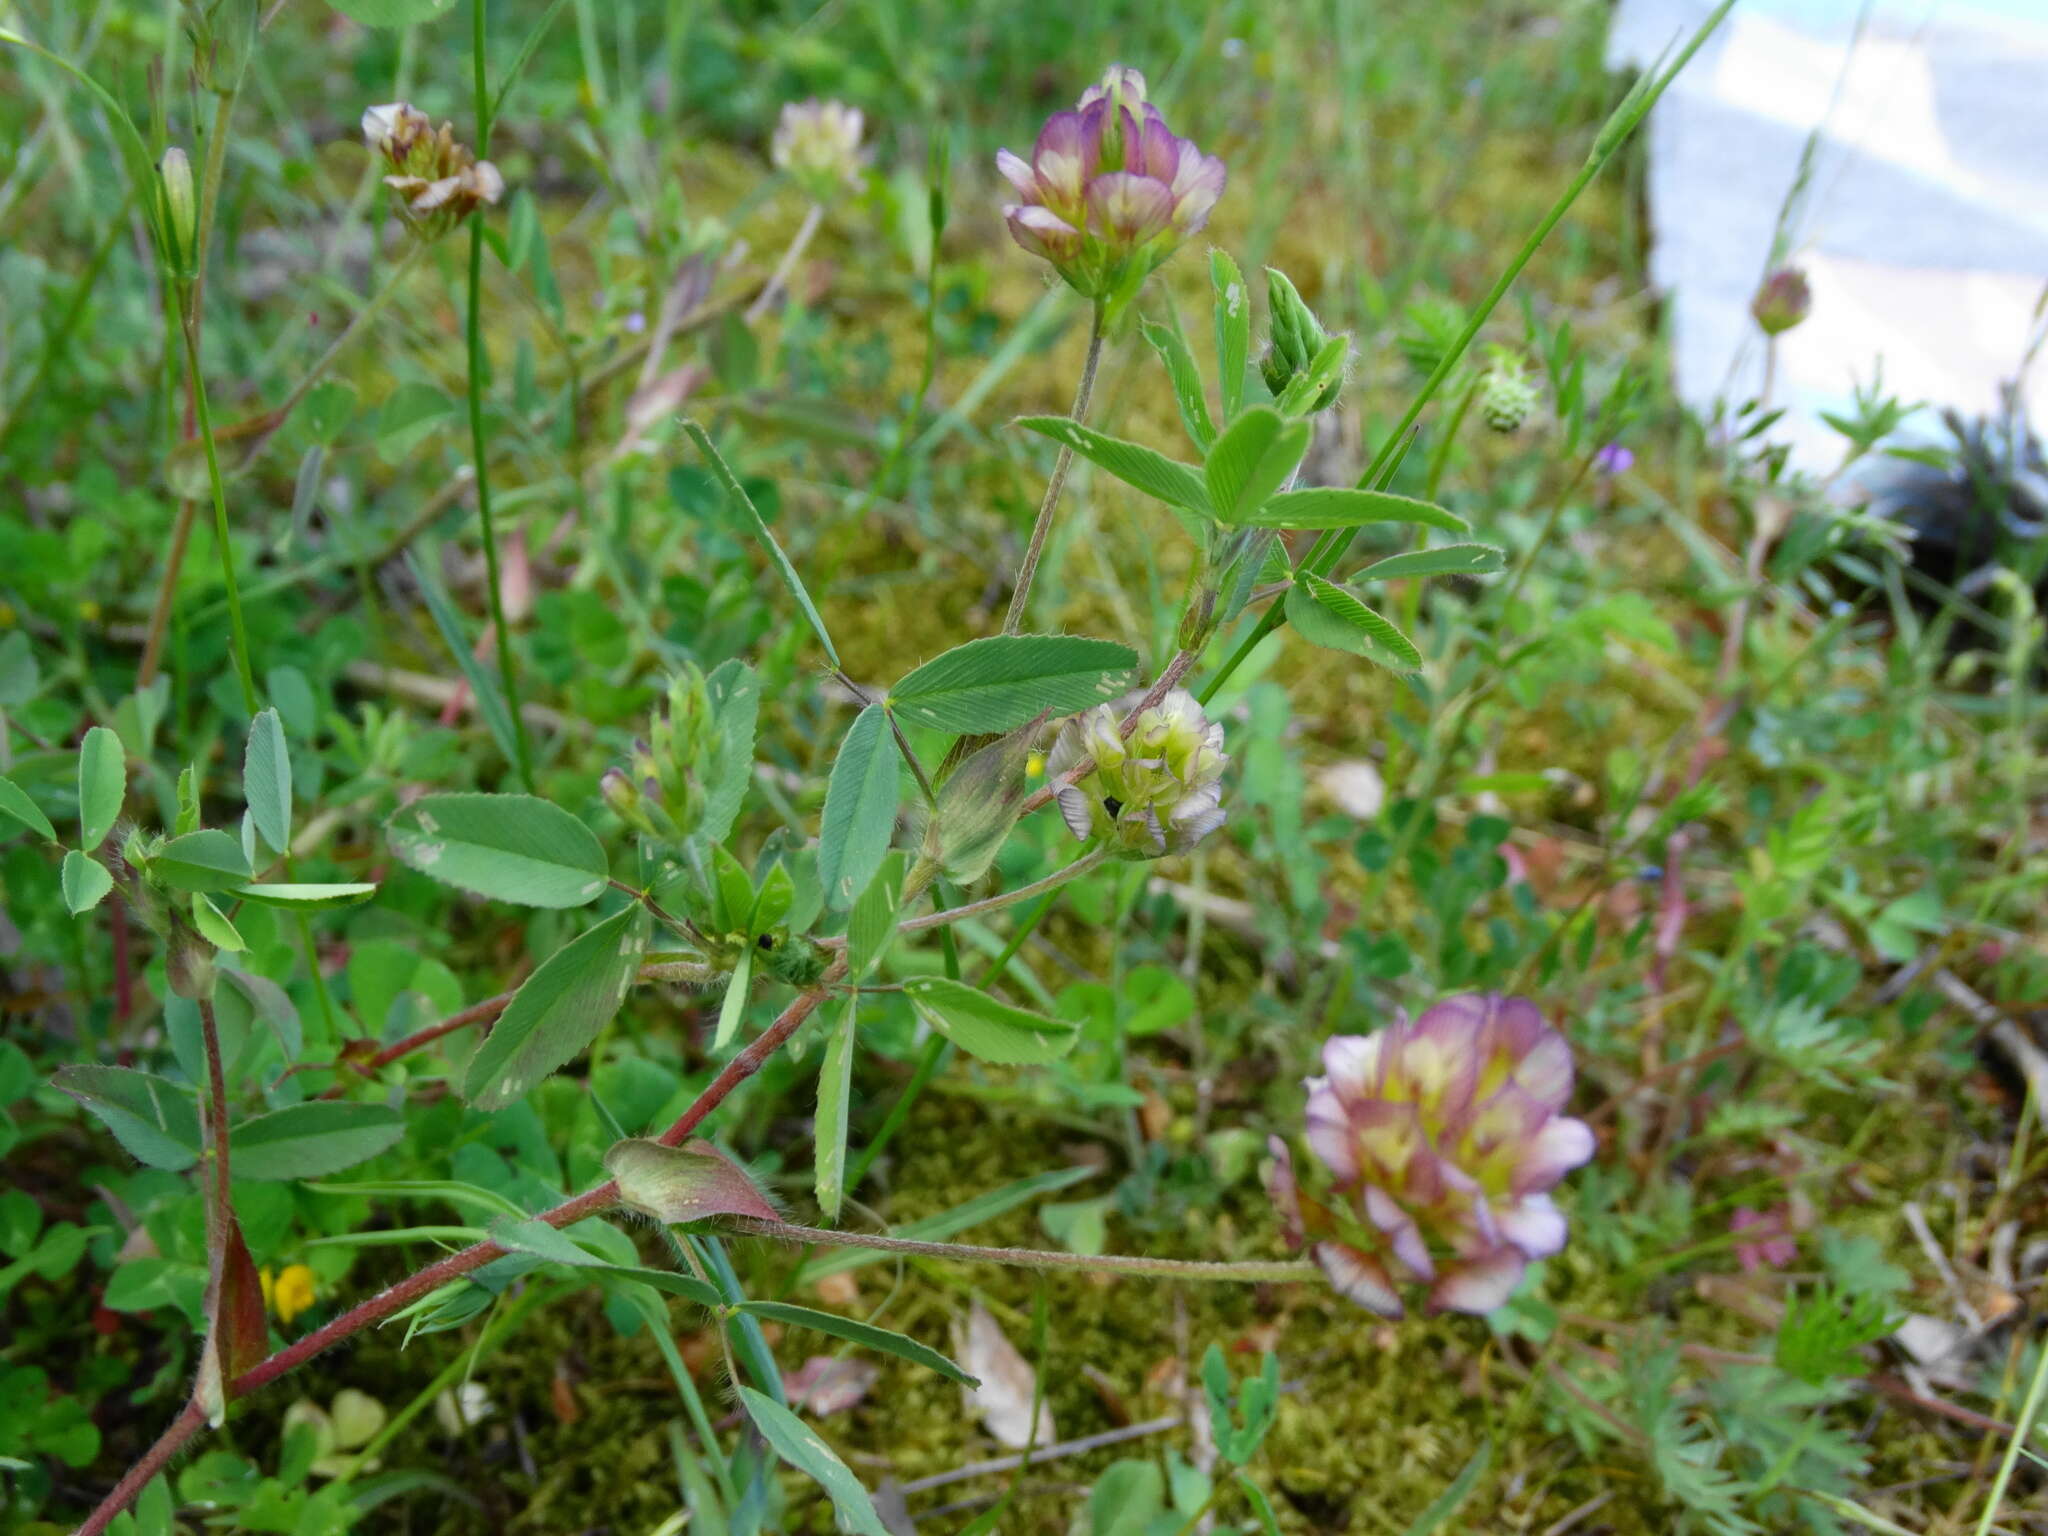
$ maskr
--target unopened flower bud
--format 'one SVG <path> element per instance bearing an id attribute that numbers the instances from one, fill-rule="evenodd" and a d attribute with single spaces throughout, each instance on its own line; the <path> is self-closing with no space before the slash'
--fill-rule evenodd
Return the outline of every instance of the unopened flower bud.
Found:
<path id="1" fill-rule="evenodd" d="M 1122 858 L 1145 859 L 1187 852 L 1224 823 L 1226 815 L 1221 805 L 1221 775 L 1229 759 L 1221 752 L 1222 727 L 1208 720 L 1192 694 L 1177 688 L 1139 715 L 1127 737 L 1121 730 L 1121 719 L 1143 696 L 1135 693 L 1117 705 L 1103 705 L 1067 721 L 1046 760 L 1047 777 L 1057 781 L 1086 758 L 1094 763 L 1090 772 L 1056 792 L 1063 816 L 1076 838 L 1105 840 Z"/>
<path id="2" fill-rule="evenodd" d="M 165 262 L 179 279 L 190 279 L 197 270 L 197 201 L 193 173 L 188 155 L 182 148 L 173 147 L 166 150 L 158 165 L 160 219 Z"/>
<path id="3" fill-rule="evenodd" d="M 1335 1036 L 1324 1042 L 1324 1075 L 1307 1082 L 1306 1141 L 1317 1162 L 1302 1188 L 1284 1143 L 1277 1143 L 1268 1185 L 1291 1245 L 1306 1245 L 1339 1291 L 1372 1311 L 1398 1318 L 1403 1280 L 1427 1285 L 1430 1310 L 1484 1314 L 1506 1302 L 1531 1260 L 1557 1253 L 1566 1242 L 1567 1226 L 1548 1191 L 1594 1152 L 1593 1132 L 1564 1113 L 1574 1080 L 1570 1048 L 1528 999 L 1464 993 L 1370 1036 Z"/>
<path id="4" fill-rule="evenodd" d="M 1502 349 L 1496 349 L 1490 365 L 1481 381 L 1479 403 L 1482 418 L 1491 430 L 1505 434 L 1519 430 L 1539 401 L 1539 392 L 1521 357 Z"/>
<path id="5" fill-rule="evenodd" d="M 1028 161 L 1004 149 L 997 156 L 998 169 L 1016 190 L 1019 200 L 1003 210 L 1014 239 L 1028 251 L 1045 259 L 1078 293 L 1116 308 L 1132 299 L 1145 278 L 1188 237 L 1203 228 L 1227 181 L 1224 163 L 1171 132 L 1157 108 L 1147 101 L 1145 80 L 1138 71 L 1118 65 L 1082 95 L 1074 111 L 1055 113 L 1043 127 Z"/>
<path id="6" fill-rule="evenodd" d="M 1310 369 L 1330 341 L 1321 324 L 1283 272 L 1267 267 L 1270 349 L 1261 362 L 1262 375 L 1272 395 L 1282 398 L 1291 383 Z M 1308 412 L 1319 412 L 1334 404 L 1341 390 L 1341 377 L 1330 380 L 1312 399 L 1302 402 Z"/>
<path id="7" fill-rule="evenodd" d="M 1758 289 L 1751 306 L 1752 317 L 1767 336 L 1774 337 L 1802 324 L 1811 310 L 1811 289 L 1805 274 L 1797 268 L 1783 267 L 1771 272 Z"/>
<path id="8" fill-rule="evenodd" d="M 783 106 L 770 144 L 771 163 L 791 177 L 815 203 L 828 203 L 841 193 L 860 184 L 864 164 L 860 151 L 864 122 L 862 111 L 836 100 L 811 100 Z"/>
<path id="9" fill-rule="evenodd" d="M 394 191 L 397 211 L 423 240 L 437 239 L 479 208 L 497 204 L 504 194 L 503 178 L 491 162 L 478 160 L 471 150 L 455 141 L 452 124 L 444 123 L 437 132 L 426 115 L 405 102 L 370 107 L 363 115 L 361 126 L 368 147 L 383 158 L 390 169 L 383 182 Z"/>

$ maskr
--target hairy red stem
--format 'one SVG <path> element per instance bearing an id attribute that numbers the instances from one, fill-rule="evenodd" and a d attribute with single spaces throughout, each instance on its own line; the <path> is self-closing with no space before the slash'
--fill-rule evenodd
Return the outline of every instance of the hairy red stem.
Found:
<path id="1" fill-rule="evenodd" d="M 508 991 L 484 1000 L 379 1050 L 360 1064 L 360 1072 L 367 1075 L 451 1033 L 474 1024 L 493 1021 L 509 1004 L 515 993 Z M 332 1099 L 342 1096 L 347 1082 L 337 1082 L 317 1096 L 321 1099 Z M 331 1064 L 338 1071 L 351 1064 L 344 1060 Z"/>
<path id="2" fill-rule="evenodd" d="M 387 1318 L 442 1285 L 466 1275 L 508 1251 L 487 1240 L 461 1250 L 418 1271 L 273 1354 L 226 1385 L 226 1398 L 233 1400 L 255 1392 L 360 1331 Z M 843 963 L 828 970 L 817 986 L 798 995 L 769 1028 L 736 1055 L 659 1139 L 666 1145 L 680 1145 L 731 1092 L 752 1075 L 794 1034 L 824 1000 L 830 984 L 844 974 Z M 188 1404 L 77 1529 L 76 1536 L 98 1536 L 206 1425 L 204 1411 Z M 618 1205 L 617 1182 L 609 1181 L 546 1211 L 537 1218 L 559 1229 Z"/>

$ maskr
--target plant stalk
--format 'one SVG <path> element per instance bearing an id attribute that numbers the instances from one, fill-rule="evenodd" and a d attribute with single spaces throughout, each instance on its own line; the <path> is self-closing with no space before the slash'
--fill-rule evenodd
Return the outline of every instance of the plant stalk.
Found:
<path id="1" fill-rule="evenodd" d="M 1008 636 L 1021 630 L 1035 577 L 1074 455 L 1071 447 L 1061 444 L 1014 587 L 1002 632 Z M 1086 422 L 1104 340 L 1105 310 L 1099 301 L 1093 308 L 1088 348 L 1070 417 L 1077 423 Z"/>
<path id="2" fill-rule="evenodd" d="M 488 473 L 488 445 L 484 425 L 483 396 L 486 359 L 482 334 L 483 240 L 483 209 L 471 214 L 466 333 L 468 363 L 467 400 L 472 442 L 472 464 L 486 566 L 487 597 L 499 667 L 500 682 L 511 720 L 518 780 L 530 791 L 533 786 L 530 745 L 515 678 L 509 627 L 504 614 L 501 576 Z M 491 124 L 486 61 L 486 0 L 472 0 L 472 56 L 478 159 L 487 157 Z"/>
<path id="3" fill-rule="evenodd" d="M 231 544 L 224 486 L 200 361 L 199 334 L 193 305 L 188 310 L 181 327 L 184 337 L 190 387 L 198 435 L 203 447 L 208 470 L 217 541 L 226 596 L 237 674 L 245 707 L 252 720 L 258 709 L 246 626 L 240 600 Z M 166 570 L 166 592 L 176 574 L 174 568 Z"/>
<path id="4" fill-rule="evenodd" d="M 798 1244 L 864 1248 L 966 1262 L 987 1263 L 1044 1270 L 1080 1270 L 1101 1273 L 1157 1276 L 1185 1281 L 1248 1283 L 1320 1279 L 1323 1271 L 1310 1260 L 1243 1261 L 1239 1262 L 1161 1259 L 1130 1255 L 1089 1255 L 1067 1252 L 942 1243 L 734 1217 L 729 1224 L 735 1232 Z"/>
<path id="5" fill-rule="evenodd" d="M 442 1258 L 365 1301 L 269 1357 L 224 1387 L 229 1401 L 252 1394 L 369 1326 L 380 1322 L 448 1282 L 461 1278 L 507 1252 L 494 1242 L 484 1241 Z M 768 1029 L 732 1060 L 660 1139 L 669 1146 L 679 1145 L 738 1086 L 787 1041 L 825 998 L 829 984 L 843 975 L 843 966 L 827 972 L 820 985 L 799 995 Z M 84 1521 L 75 1536 L 99 1536 L 206 1425 L 205 1412 L 189 1403 Z M 609 1181 L 539 1214 L 539 1219 L 558 1229 L 614 1208 L 620 1202 L 617 1183 Z"/>

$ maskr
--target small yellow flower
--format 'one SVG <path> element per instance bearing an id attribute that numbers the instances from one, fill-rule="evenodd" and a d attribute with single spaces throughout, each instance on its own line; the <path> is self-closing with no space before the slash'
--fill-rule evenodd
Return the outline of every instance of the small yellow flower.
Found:
<path id="1" fill-rule="evenodd" d="M 274 1277 L 270 1268 L 264 1266 L 259 1277 L 266 1308 L 274 1313 L 282 1326 L 289 1326 L 293 1319 L 310 1308 L 316 1300 L 315 1278 L 311 1269 L 302 1263 L 287 1266 Z"/>

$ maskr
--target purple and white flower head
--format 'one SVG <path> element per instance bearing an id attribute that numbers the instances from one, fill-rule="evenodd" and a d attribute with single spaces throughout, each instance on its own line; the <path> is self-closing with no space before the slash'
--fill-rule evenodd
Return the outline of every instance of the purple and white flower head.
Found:
<path id="1" fill-rule="evenodd" d="M 1566 1223 L 1549 1194 L 1566 1173 L 1589 1160 L 1596 1144 L 1589 1126 L 1564 1114 L 1573 1083 L 1571 1049 L 1527 998 L 1462 993 L 1370 1036 L 1332 1036 L 1323 1048 L 1325 1075 L 1307 1080 L 1306 1143 L 1315 1160 L 1309 1190 L 1298 1187 L 1287 1146 L 1275 1137 L 1270 1187 L 1293 1245 L 1306 1244 L 1335 1287 L 1348 1298 L 1386 1317 L 1402 1316 L 1405 1285 L 1425 1286 L 1429 1310 L 1485 1314 L 1506 1302 L 1530 1261 L 1557 1253 L 1566 1241 Z"/>
<path id="2" fill-rule="evenodd" d="M 455 142 L 452 125 L 444 122 L 437 132 L 426 114 L 403 102 L 370 107 L 363 115 L 361 126 L 368 148 L 383 157 L 391 171 L 383 179 L 394 192 L 396 209 L 423 239 L 437 239 L 478 208 L 499 203 L 505 191 L 502 176 L 492 162 L 479 160 L 467 147 Z"/>
<path id="3" fill-rule="evenodd" d="M 1134 296 L 1140 283 L 1188 237 L 1203 228 L 1226 183 L 1224 163 L 1171 132 L 1157 108 L 1146 99 L 1145 79 L 1137 70 L 1116 65 L 1082 95 L 1075 110 L 1053 114 L 1039 134 L 1029 162 L 1005 149 L 997 153 L 997 167 L 1016 190 L 1018 200 L 1002 210 L 1015 240 L 1028 251 L 1047 260 L 1070 286 L 1089 298 L 1119 306 Z"/>
<path id="4" fill-rule="evenodd" d="M 842 191 L 859 186 L 863 170 L 861 146 L 865 118 L 860 110 L 839 101 L 814 99 L 784 105 L 770 142 L 771 163 L 794 179 L 814 202 L 827 203 Z"/>
<path id="5" fill-rule="evenodd" d="M 1045 760 L 1048 778 L 1056 781 L 1087 758 L 1094 764 L 1089 774 L 1055 792 L 1064 818 L 1076 838 L 1104 840 L 1124 858 L 1147 859 L 1187 852 L 1226 821 L 1221 802 L 1221 777 L 1228 760 L 1222 750 L 1222 727 L 1208 720 L 1192 693 L 1176 688 L 1139 715 L 1128 737 L 1121 730 L 1122 719 L 1143 697 L 1135 693 L 1115 705 L 1103 704 L 1066 722 Z"/>

